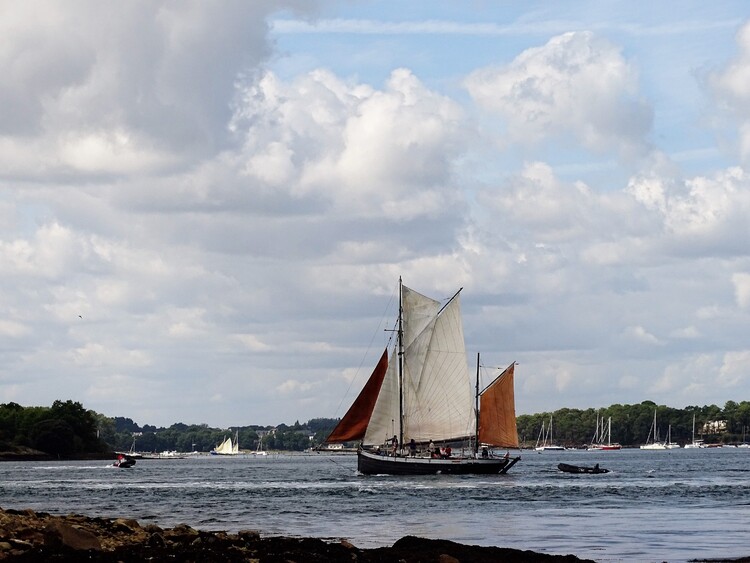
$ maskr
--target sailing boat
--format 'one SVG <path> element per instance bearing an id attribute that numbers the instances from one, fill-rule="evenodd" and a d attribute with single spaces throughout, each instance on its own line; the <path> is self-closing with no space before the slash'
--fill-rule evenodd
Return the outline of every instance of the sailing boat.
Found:
<path id="1" fill-rule="evenodd" d="M 678 443 L 674 442 L 672 442 L 671 437 L 671 423 L 668 427 L 667 441 L 664 444 L 665 449 L 677 449 L 681 447 Z"/>
<path id="2" fill-rule="evenodd" d="M 238 431 L 237 429 L 234 441 L 231 436 L 225 438 L 215 449 L 210 452 L 213 455 L 237 455 L 239 452 Z"/>
<path id="3" fill-rule="evenodd" d="M 134 459 L 142 459 L 143 455 L 135 451 L 136 440 L 134 436 L 130 449 L 127 452 L 117 451 L 114 453 L 121 455 Z"/>
<path id="4" fill-rule="evenodd" d="M 592 444 L 589 448 L 590 450 L 601 451 L 607 451 L 620 450 L 622 446 L 618 443 L 611 443 L 611 417 L 608 417 L 606 435 L 606 442 L 605 444 L 604 416 L 600 420 L 597 412 L 597 427 Z"/>
<path id="5" fill-rule="evenodd" d="M 389 360 L 387 347 L 368 381 L 345 415 L 326 440 L 330 444 L 358 440 L 358 471 L 364 474 L 418 475 L 427 474 L 494 474 L 507 472 L 521 457 L 497 457 L 489 449 L 493 447 L 518 448 L 514 398 L 514 362 L 483 390 L 479 392 L 479 355 L 477 359 L 477 377 L 473 397 L 467 362 L 460 309 L 459 291 L 444 305 L 403 285 L 399 278 L 399 312 L 395 330 L 396 341 Z M 468 453 L 464 449 L 456 456 L 446 447 L 444 454 L 423 449 L 434 441 L 445 444 L 462 442 L 471 444 Z M 423 448 L 419 455 L 412 447 L 404 450 L 404 440 Z"/>
<path id="6" fill-rule="evenodd" d="M 657 413 L 655 409 L 653 422 L 650 429 L 649 434 L 646 441 L 646 444 L 640 446 L 640 449 L 653 450 L 663 450 L 667 449 L 665 443 L 658 441 Z"/>
<path id="7" fill-rule="evenodd" d="M 693 414 L 692 429 L 692 441 L 684 446 L 686 448 L 705 448 L 703 440 L 696 440 L 695 435 L 695 413 Z"/>
<path id="8" fill-rule="evenodd" d="M 545 431 L 544 420 L 542 423 L 542 427 L 535 448 L 535 450 L 539 452 L 544 451 L 564 451 L 564 446 L 554 445 L 552 439 L 552 415 L 550 415 L 549 425 L 546 432 Z M 539 443 L 541 438 L 541 444 Z"/>
<path id="9" fill-rule="evenodd" d="M 263 450 L 262 445 L 262 437 L 259 436 L 256 451 L 252 452 L 255 455 L 265 456 L 267 455 L 267 451 Z"/>

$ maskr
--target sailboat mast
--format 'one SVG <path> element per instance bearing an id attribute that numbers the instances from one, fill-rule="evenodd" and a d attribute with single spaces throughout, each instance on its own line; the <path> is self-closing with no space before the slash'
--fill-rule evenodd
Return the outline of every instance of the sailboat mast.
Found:
<path id="1" fill-rule="evenodd" d="M 403 430 L 403 372 L 403 357 L 404 353 L 403 344 L 403 314 L 402 285 L 402 278 L 399 276 L 399 304 L 398 327 L 398 369 L 399 391 L 399 445 L 403 445 L 404 441 Z"/>
<path id="2" fill-rule="evenodd" d="M 476 376 L 475 399 L 475 438 L 474 451 L 475 455 L 478 454 L 479 448 L 479 426 L 480 422 L 479 403 L 479 389 L 480 367 L 480 353 L 477 353 L 477 371 Z"/>

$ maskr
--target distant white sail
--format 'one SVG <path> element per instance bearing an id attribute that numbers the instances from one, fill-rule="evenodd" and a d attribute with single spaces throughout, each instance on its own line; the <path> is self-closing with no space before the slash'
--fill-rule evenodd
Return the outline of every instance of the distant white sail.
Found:
<path id="1" fill-rule="evenodd" d="M 224 441 L 215 448 L 214 452 L 217 454 L 226 455 L 230 455 L 234 453 L 233 448 L 232 437 L 224 438 Z"/>

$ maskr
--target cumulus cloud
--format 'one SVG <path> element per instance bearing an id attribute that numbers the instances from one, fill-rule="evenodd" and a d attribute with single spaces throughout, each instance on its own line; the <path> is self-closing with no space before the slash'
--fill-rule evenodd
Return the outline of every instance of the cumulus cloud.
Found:
<path id="1" fill-rule="evenodd" d="M 644 327 L 640 326 L 627 327 L 626 334 L 629 338 L 631 338 L 638 343 L 653 345 L 660 345 L 661 343 L 659 339 L 654 335 L 647 331 Z"/>
<path id="2" fill-rule="evenodd" d="M 166 2 L 130 3 L 75 1 L 71 4 L 56 6 L 33 0 L 20 6 L 4 3 L 0 9 L 0 34 L 5 38 L 0 51 L 0 73 L 5 78 L 0 85 L 0 143 L 4 148 L 0 162 L 14 169 L 19 158 L 35 165 L 36 170 L 87 174 L 156 169 L 172 165 L 175 160 L 209 155 L 227 144 L 226 125 L 232 113 L 231 102 L 239 73 L 251 71 L 269 55 L 266 16 L 281 8 L 303 4 L 296 1 L 225 2 L 220 10 L 196 1 L 175 5 Z"/>
<path id="3" fill-rule="evenodd" d="M 637 72 L 633 66 L 623 58 L 620 49 L 605 39 L 590 32 L 570 32 L 552 38 L 544 46 L 527 49 L 507 65 L 487 67 L 473 72 L 465 81 L 466 88 L 481 107 L 502 116 L 507 123 L 507 133 L 513 140 L 536 143 L 553 138 L 573 137 L 584 147 L 593 151 L 614 151 L 627 156 L 644 152 L 648 147 L 646 136 L 651 128 L 652 108 L 638 96 Z"/>
<path id="4" fill-rule="evenodd" d="M 455 102 L 428 89 L 407 68 L 393 71 L 382 91 L 363 84 L 347 83 L 325 70 L 315 71 L 286 84 L 270 73 L 245 92 L 232 126 L 244 136 L 245 176 L 254 193 L 263 199 L 286 193 L 288 198 L 303 201 L 327 211 L 365 217 L 379 216 L 397 221 L 445 214 L 445 209 L 461 202 L 452 175 L 452 163 L 458 157 L 465 129 L 462 110 Z"/>
<path id="5" fill-rule="evenodd" d="M 708 84 L 721 109 L 727 113 L 732 121 L 732 128 L 737 127 L 736 133 L 738 140 L 738 152 L 745 161 L 750 157 L 750 21 L 738 31 L 736 38 L 738 54 L 721 70 L 709 75 Z"/>
<path id="6" fill-rule="evenodd" d="M 730 255 L 744 255 L 747 251 L 745 240 L 750 239 L 750 226 L 746 219 L 750 210 L 750 176 L 739 167 L 734 167 L 709 176 L 697 176 L 681 181 L 647 172 L 634 176 L 629 182 L 625 191 L 648 210 L 657 213 L 665 234 L 669 237 L 673 252 L 707 255 L 719 253 Z"/>

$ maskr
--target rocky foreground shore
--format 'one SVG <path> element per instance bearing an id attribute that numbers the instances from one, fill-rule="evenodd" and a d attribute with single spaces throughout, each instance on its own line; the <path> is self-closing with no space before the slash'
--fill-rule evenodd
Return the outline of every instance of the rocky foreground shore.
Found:
<path id="1" fill-rule="evenodd" d="M 264 537 L 252 529 L 233 534 L 217 531 L 209 532 L 196 530 L 186 525 L 164 528 L 151 524 L 141 526 L 136 520 L 103 518 L 78 515 L 57 516 L 30 510 L 0 510 L 0 561 L 27 562 L 141 562 L 146 561 L 205 562 L 366 563 L 414 562 L 435 563 L 543 562 L 568 563 L 587 561 L 571 555 L 551 555 L 505 548 L 470 546 L 442 540 L 430 540 L 408 536 L 399 540 L 391 547 L 360 549 L 345 541 L 326 541 L 308 538 Z"/>
<path id="2" fill-rule="evenodd" d="M 255 530 L 246 530 L 233 534 L 217 531 L 200 531 L 184 524 L 171 528 L 162 528 L 153 524 L 143 525 L 132 519 L 91 517 L 75 514 L 57 516 L 31 510 L 0 510 L 0 562 L 56 562 L 63 563 L 96 562 L 119 563 L 152 562 L 203 563 L 221 562 L 294 563 L 561 563 L 595 562 L 572 555 L 551 555 L 516 549 L 465 545 L 445 540 L 432 540 L 410 536 L 403 537 L 390 547 L 360 549 L 345 540 L 331 541 L 309 538 L 263 537 Z M 734 559 L 700 560 L 706 563 L 750 563 L 750 556 Z"/>

